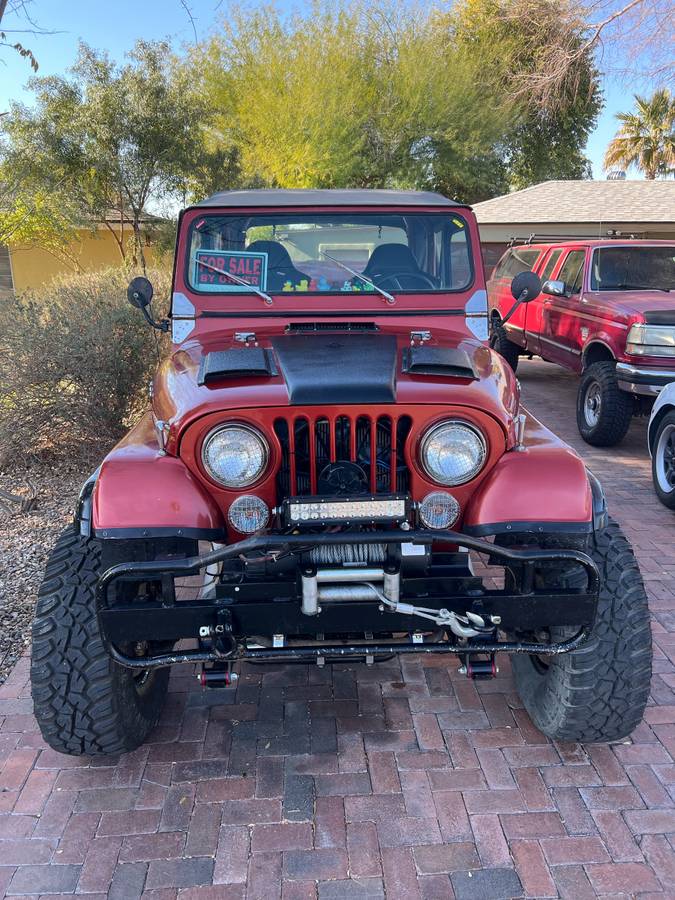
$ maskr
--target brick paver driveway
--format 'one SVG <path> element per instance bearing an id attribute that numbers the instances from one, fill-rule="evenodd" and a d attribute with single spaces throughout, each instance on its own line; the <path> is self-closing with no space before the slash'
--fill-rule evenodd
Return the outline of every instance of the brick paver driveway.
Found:
<path id="1" fill-rule="evenodd" d="M 675 515 L 659 505 L 651 489 L 644 420 L 636 422 L 621 449 L 594 451 L 579 440 L 574 422 L 575 379 L 542 362 L 524 362 L 521 370 L 525 399 L 531 411 L 571 442 L 603 481 L 611 509 L 633 540 L 649 590 L 656 646 L 653 692 L 645 723 L 623 745 L 553 745 L 534 729 L 519 703 L 504 658 L 499 679 L 475 684 L 456 674 L 457 661 L 412 658 L 378 667 L 246 668 L 236 691 L 201 693 L 187 670 L 176 671 L 166 712 L 149 745 L 118 760 L 69 759 L 44 748 L 31 715 L 25 658 L 0 693 L 0 892 L 48 897 L 66 893 L 111 898 L 280 898 L 458 898 L 675 896 Z"/>

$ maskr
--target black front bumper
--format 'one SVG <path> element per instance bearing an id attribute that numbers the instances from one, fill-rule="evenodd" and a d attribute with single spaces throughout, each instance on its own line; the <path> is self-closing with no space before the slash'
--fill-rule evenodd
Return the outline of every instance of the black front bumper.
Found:
<path id="1" fill-rule="evenodd" d="M 577 550 L 508 549 L 462 533 L 384 530 L 380 531 L 257 536 L 187 559 L 121 563 L 110 568 L 99 579 L 97 605 L 103 640 L 112 658 L 125 667 L 140 669 L 174 664 L 244 659 L 274 661 L 329 661 L 410 653 L 489 653 L 493 652 L 555 654 L 572 651 L 586 640 L 595 621 L 600 573 L 589 556 Z M 377 602 L 334 603 L 312 618 L 303 614 L 294 580 L 221 585 L 213 598 L 176 601 L 173 579 L 197 574 L 209 565 L 261 552 L 299 553 L 322 544 L 428 544 L 434 542 L 481 553 L 509 572 L 508 588 L 488 588 L 466 568 L 467 553 L 443 554 L 444 564 L 424 577 L 402 578 L 401 599 L 435 609 L 445 608 L 462 615 L 468 610 L 484 617 L 497 617 L 500 632 L 529 632 L 559 626 L 573 627 L 576 631 L 565 641 L 546 643 L 522 640 L 487 640 L 470 638 L 468 643 L 445 640 L 434 643 L 414 643 L 411 632 L 421 629 L 421 619 L 379 608 Z M 535 566 L 565 563 L 577 563 L 587 574 L 585 589 L 540 589 L 535 586 Z M 112 586 L 121 581 L 159 582 L 161 600 L 109 601 Z M 168 646 L 187 638 L 196 639 L 201 635 L 212 635 L 199 649 L 136 655 L 119 648 L 146 642 Z M 262 634 L 295 636 L 294 642 L 281 646 L 248 647 L 243 637 Z M 348 632 L 373 636 L 359 641 L 335 637 Z M 327 635 L 328 639 L 308 640 L 307 635 Z"/>

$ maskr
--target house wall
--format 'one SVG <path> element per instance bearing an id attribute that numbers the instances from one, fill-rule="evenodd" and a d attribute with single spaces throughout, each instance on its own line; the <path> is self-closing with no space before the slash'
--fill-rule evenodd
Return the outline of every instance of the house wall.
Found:
<path id="1" fill-rule="evenodd" d="M 56 257 L 42 248 L 31 246 L 12 246 L 10 250 L 11 267 L 15 292 L 19 293 L 27 289 L 34 289 L 50 282 L 58 275 L 75 273 L 76 267 Z M 95 271 L 121 264 L 121 257 L 113 235 L 106 229 L 100 229 L 95 232 L 84 230 L 79 231 L 77 240 L 71 245 L 69 252 L 84 271 Z M 145 249 L 146 259 L 150 264 L 153 260 L 153 248 L 148 245 Z M 125 239 L 130 232 L 125 231 Z"/>

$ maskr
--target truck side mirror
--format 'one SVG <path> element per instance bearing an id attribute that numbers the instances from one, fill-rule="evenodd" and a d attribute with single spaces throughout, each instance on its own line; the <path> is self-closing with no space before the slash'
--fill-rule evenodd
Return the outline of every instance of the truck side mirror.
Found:
<path id="1" fill-rule="evenodd" d="M 514 277 L 511 283 L 511 292 L 514 298 L 515 302 L 509 311 L 502 319 L 502 325 L 510 319 L 517 308 L 523 303 L 529 302 L 537 297 L 541 292 L 541 281 L 538 275 L 531 271 L 527 270 L 519 273 Z"/>
<path id="2" fill-rule="evenodd" d="M 560 280 L 551 279 L 546 281 L 542 286 L 542 292 L 548 295 L 563 297 L 567 295 L 567 288 L 565 282 Z"/>
<path id="3" fill-rule="evenodd" d="M 127 298 L 129 303 L 136 308 L 143 309 L 149 305 L 153 297 L 154 291 L 152 284 L 147 278 L 141 276 L 133 278 L 129 285 L 127 291 Z"/>

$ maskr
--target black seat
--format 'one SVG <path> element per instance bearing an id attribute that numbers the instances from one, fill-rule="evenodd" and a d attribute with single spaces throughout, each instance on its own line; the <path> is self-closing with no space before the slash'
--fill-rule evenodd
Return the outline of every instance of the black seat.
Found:
<path id="1" fill-rule="evenodd" d="M 370 277 L 374 275 L 381 276 L 394 272 L 415 274 L 421 271 L 410 248 L 406 244 L 388 243 L 376 247 L 370 257 L 363 273 Z"/>
<path id="2" fill-rule="evenodd" d="M 246 247 L 247 252 L 267 253 L 268 257 L 267 276 L 267 290 L 274 292 L 282 291 L 285 283 L 289 282 L 295 287 L 303 280 L 310 281 L 309 276 L 297 269 L 294 265 L 286 248 L 278 242 L 265 240 L 256 240 Z"/>
<path id="3" fill-rule="evenodd" d="M 391 243 L 381 245 L 375 248 L 363 272 L 366 277 L 381 285 L 390 289 L 411 290 L 426 290 L 436 288 L 435 280 L 420 268 L 410 248 L 404 244 Z"/>

